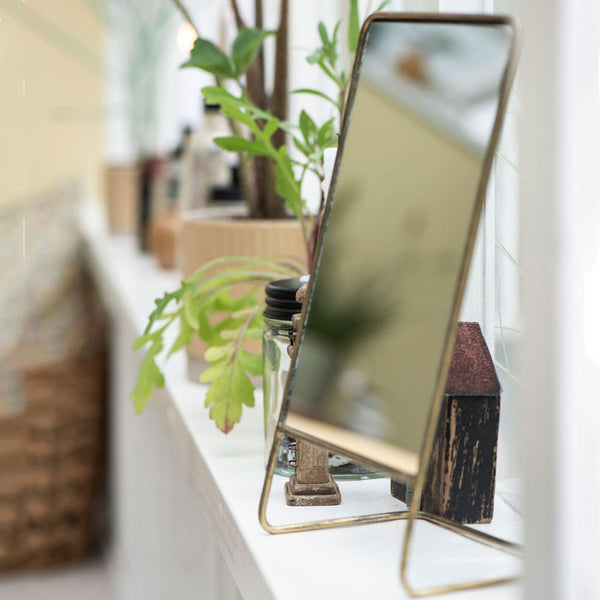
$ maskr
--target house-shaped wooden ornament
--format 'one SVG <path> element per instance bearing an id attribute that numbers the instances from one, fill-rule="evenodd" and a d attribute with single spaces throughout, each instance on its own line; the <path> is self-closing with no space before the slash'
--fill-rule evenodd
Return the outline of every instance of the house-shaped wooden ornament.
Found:
<path id="1" fill-rule="evenodd" d="M 501 387 L 487 346 L 477 322 L 459 322 L 436 437 L 421 499 L 421 510 L 428 513 L 438 515 L 458 523 L 489 523 L 493 515 Z M 392 480 L 391 489 L 393 496 L 405 502 L 410 502 L 411 489 L 408 484 Z"/>

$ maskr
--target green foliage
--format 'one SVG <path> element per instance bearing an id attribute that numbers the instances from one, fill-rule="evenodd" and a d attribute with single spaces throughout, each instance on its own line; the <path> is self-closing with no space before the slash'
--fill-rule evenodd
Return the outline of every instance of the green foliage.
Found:
<path id="1" fill-rule="evenodd" d="M 156 357 L 162 351 L 163 345 L 161 338 L 158 335 L 152 342 L 141 364 L 135 386 L 131 395 L 134 401 L 134 407 L 137 413 L 141 413 L 152 396 L 154 388 L 164 388 L 164 377 L 156 363 Z"/>
<path id="2" fill-rule="evenodd" d="M 261 48 L 264 41 L 268 36 L 275 34 L 275 31 L 263 31 L 256 29 L 241 29 L 233 43 L 231 57 L 235 67 L 235 78 L 239 77 L 249 69 Z"/>
<path id="3" fill-rule="evenodd" d="M 167 357 L 191 342 L 196 335 L 209 346 L 204 356 L 209 366 L 200 378 L 201 383 L 210 383 L 205 405 L 210 408 L 210 416 L 225 434 L 240 420 L 243 405 L 251 407 L 254 403 L 254 387 L 247 375 L 260 375 L 262 371 L 262 355 L 248 353 L 243 347 L 247 340 L 261 337 L 264 325 L 262 318 L 262 302 L 257 299 L 258 288 L 273 280 L 297 276 L 302 270 L 283 261 L 240 257 L 229 257 L 212 261 L 197 271 L 176 290 L 165 294 L 155 301 L 156 307 L 151 314 L 145 332 L 134 342 L 134 349 L 147 348 L 131 395 L 137 412 L 141 412 L 156 389 L 164 387 L 164 378 L 157 364 L 157 358 L 166 346 L 165 331 L 177 320 L 180 325 L 179 334 L 168 350 Z M 231 294 L 238 284 L 256 284 L 253 289 L 240 296 Z"/>
<path id="4" fill-rule="evenodd" d="M 252 28 L 245 28 L 240 30 L 233 43 L 230 56 L 218 48 L 210 41 L 202 38 L 197 39 L 191 52 L 190 59 L 181 65 L 182 68 L 194 67 L 208 72 L 222 79 L 238 79 L 250 68 L 262 46 L 264 40 L 276 32 L 270 31 L 264 31 Z"/>
<path id="5" fill-rule="evenodd" d="M 208 263 L 173 291 L 156 300 L 143 335 L 136 340 L 133 348 L 146 350 L 131 397 L 138 412 L 142 411 L 156 388 L 164 387 L 164 378 L 156 361 L 166 347 L 166 358 L 187 345 L 197 336 L 207 344 L 205 359 L 209 366 L 199 379 L 210 386 L 204 402 L 218 428 L 227 433 L 241 418 L 243 407 L 254 405 L 254 387 L 249 377 L 262 373 L 262 355 L 248 353 L 245 347 L 246 341 L 263 336 L 262 305 L 254 290 L 241 296 L 230 293 L 239 284 L 251 284 L 261 287 L 270 281 L 298 275 L 303 271 L 288 261 L 237 257 L 226 257 Z M 337 115 L 320 125 L 303 109 L 297 125 L 280 120 L 267 110 L 260 109 L 248 99 L 242 78 L 253 64 L 266 38 L 276 32 L 241 28 L 228 54 L 208 40 L 199 38 L 183 68 L 198 68 L 216 76 L 218 85 L 204 88 L 202 92 L 208 103 L 219 105 L 222 113 L 243 128 L 242 134 L 217 138 L 214 143 L 228 151 L 241 153 L 246 160 L 263 156 L 273 162 L 275 191 L 285 200 L 286 206 L 301 223 L 309 255 L 311 238 L 310 228 L 318 226 L 319 219 L 308 214 L 307 205 L 301 193 L 302 182 L 308 172 L 324 180 L 324 151 L 338 144 L 338 129 L 343 117 L 349 77 L 343 67 L 339 50 L 341 20 L 330 33 L 322 22 L 318 24 L 320 44 L 307 58 L 308 63 L 316 66 L 337 86 L 337 97 L 331 97 L 319 90 L 308 88 L 297 89 L 292 93 L 313 95 L 336 107 Z M 358 1 L 352 0 L 348 22 L 348 45 L 352 61 L 359 37 Z M 285 131 L 297 152 L 292 159 L 286 145 L 275 146 L 273 135 L 281 130 Z M 175 322 L 179 322 L 179 333 L 169 347 L 164 334 Z M 221 81 L 233 82 L 239 90 L 234 94 Z"/>
<path id="6" fill-rule="evenodd" d="M 358 0 L 351 0 L 349 21 L 348 28 L 348 42 L 349 50 L 354 53 L 357 49 L 360 30 Z"/>
<path id="7" fill-rule="evenodd" d="M 222 113 L 246 127 L 252 136 L 252 140 L 239 136 L 231 136 L 221 137 L 214 140 L 215 144 L 227 150 L 245 152 L 248 160 L 256 156 L 264 156 L 272 159 L 275 163 L 276 191 L 284 198 L 286 205 L 301 223 L 303 222 L 307 212 L 305 200 L 301 196 L 301 181 L 296 176 L 285 146 L 276 149 L 272 142 L 272 136 L 281 127 L 292 129 L 288 124 L 284 125 L 275 117 L 267 111 L 261 110 L 248 100 L 243 92 L 238 98 L 224 87 L 206 87 L 201 91 L 208 103 L 220 105 Z"/>

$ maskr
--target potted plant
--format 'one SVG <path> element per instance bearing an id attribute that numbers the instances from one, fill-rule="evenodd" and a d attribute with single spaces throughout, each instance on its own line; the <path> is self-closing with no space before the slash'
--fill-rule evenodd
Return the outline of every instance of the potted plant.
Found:
<path id="1" fill-rule="evenodd" d="M 300 261 L 288 258 L 227 256 L 215 259 L 200 267 L 175 290 L 156 300 L 156 308 L 151 314 L 144 334 L 135 341 L 134 349 L 147 347 L 132 394 L 135 408 L 140 413 L 151 397 L 154 389 L 164 386 L 164 378 L 156 360 L 165 347 L 165 332 L 175 323 L 179 323 L 179 334 L 168 350 L 167 356 L 189 344 L 196 335 L 208 345 L 204 357 L 209 366 L 200 377 L 201 382 L 210 384 L 204 403 L 218 428 L 227 434 L 240 419 L 243 405 L 254 406 L 254 386 L 250 377 L 262 374 L 262 356 L 248 347 L 248 341 L 263 336 L 262 298 L 256 294 L 267 282 L 306 273 L 310 267 L 324 202 L 322 194 L 318 212 L 312 215 L 302 194 L 302 183 L 309 172 L 324 180 L 324 150 L 336 146 L 350 78 L 348 72 L 343 69 L 339 51 L 340 21 L 330 32 L 322 22 L 317 25 L 321 44 L 307 57 L 307 61 L 321 69 L 337 86 L 336 99 L 318 90 L 302 89 L 291 92 L 316 95 L 335 107 L 335 116 L 319 125 L 303 109 L 297 123 L 291 123 L 284 118 L 287 94 L 277 81 L 277 71 L 283 69 L 281 54 L 287 46 L 287 0 L 281 0 L 281 22 L 276 33 L 245 27 L 232 0 L 239 32 L 228 54 L 208 40 L 198 37 L 189 60 L 182 66 L 199 68 L 215 75 L 216 85 L 203 88 L 202 93 L 208 103 L 218 105 L 231 124 L 232 135 L 215 139 L 215 143 L 226 150 L 240 153 L 243 165 L 253 164 L 253 180 L 247 171 L 244 188 L 250 190 L 248 182 L 253 181 L 256 189 L 266 189 L 265 195 L 247 191 L 250 216 L 280 216 L 291 212 L 299 224 L 306 253 L 305 259 Z M 260 82 L 263 72 L 261 52 L 263 41 L 270 35 L 276 35 L 276 81 L 271 106 L 266 108 L 254 77 Z M 351 60 L 356 50 L 360 27 L 358 0 L 351 0 L 348 22 L 348 47 Z M 179 0 L 174 0 L 190 22 L 189 14 Z M 257 0 L 257 21 L 260 26 L 261 3 Z M 289 142 L 297 149 L 294 157 L 289 154 Z M 241 286 L 244 293 L 234 293 Z"/>

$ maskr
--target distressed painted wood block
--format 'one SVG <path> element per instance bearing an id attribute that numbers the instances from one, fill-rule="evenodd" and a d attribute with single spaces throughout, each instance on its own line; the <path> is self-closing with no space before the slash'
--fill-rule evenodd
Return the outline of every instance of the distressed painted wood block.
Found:
<path id="1" fill-rule="evenodd" d="M 438 515 L 458 523 L 489 523 L 493 516 L 501 387 L 488 349 L 478 323 L 460 322 L 458 328 L 439 423 L 421 500 L 421 510 L 428 513 Z M 391 489 L 393 496 L 408 503 L 411 495 L 410 484 L 392 480 Z"/>

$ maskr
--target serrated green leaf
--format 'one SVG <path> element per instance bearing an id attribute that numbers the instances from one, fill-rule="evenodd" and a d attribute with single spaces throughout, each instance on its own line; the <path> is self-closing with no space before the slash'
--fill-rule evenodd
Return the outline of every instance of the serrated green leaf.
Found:
<path id="1" fill-rule="evenodd" d="M 188 61 L 182 64 L 180 68 L 186 68 L 195 67 L 223 78 L 236 78 L 234 66 L 228 56 L 207 39 L 198 38 L 195 42 Z"/>
<path id="2" fill-rule="evenodd" d="M 246 308 L 236 311 L 231 314 L 232 319 L 237 319 L 247 317 L 251 314 L 255 312 L 256 308 L 255 307 L 255 302 L 254 305 L 249 306 Z"/>
<path id="3" fill-rule="evenodd" d="M 241 324 L 239 329 L 225 329 L 220 332 L 220 335 L 223 339 L 228 340 L 233 340 L 238 338 L 240 334 L 240 332 Z"/>
<path id="4" fill-rule="evenodd" d="M 263 362 L 261 354 L 253 354 L 246 352 L 242 350 L 238 355 L 237 359 L 239 362 L 242 369 L 251 375 L 257 376 L 262 375 L 263 371 Z"/>
<path id="5" fill-rule="evenodd" d="M 199 380 L 200 383 L 209 383 L 215 379 L 221 376 L 228 364 L 228 358 L 223 358 L 222 360 L 211 363 L 209 367 L 200 375 Z"/>
<path id="6" fill-rule="evenodd" d="M 227 290 L 224 290 L 215 295 L 214 302 L 214 306 L 215 312 L 225 312 L 234 313 L 238 311 L 243 310 L 258 303 L 255 295 L 257 291 L 253 290 L 243 296 L 235 298 L 230 295 Z"/>
<path id="7" fill-rule="evenodd" d="M 199 312 L 199 327 L 197 332 L 199 337 L 209 346 L 216 346 L 221 345 L 224 343 L 218 334 L 215 327 L 211 324 L 208 318 L 209 311 L 204 310 Z"/>
<path id="8" fill-rule="evenodd" d="M 351 54 L 355 53 L 357 48 L 360 30 L 359 19 L 359 13 L 358 0 L 351 0 L 348 28 L 348 46 Z"/>
<path id="9" fill-rule="evenodd" d="M 194 333 L 194 329 L 191 326 L 186 318 L 181 318 L 180 323 L 180 330 L 179 335 L 167 354 L 167 358 L 173 354 L 186 346 L 190 344 Z"/>
<path id="10" fill-rule="evenodd" d="M 237 318 L 235 319 L 230 316 L 227 316 L 215 326 L 215 330 L 221 335 L 222 332 L 226 330 L 239 330 L 243 324 L 246 318 Z"/>
<path id="11" fill-rule="evenodd" d="M 162 351 L 163 345 L 162 340 L 156 340 L 147 351 L 141 364 L 138 373 L 135 384 L 130 396 L 133 401 L 134 408 L 139 415 L 143 410 L 152 396 L 155 388 L 163 388 L 165 382 L 164 377 L 156 363 L 156 357 Z"/>
<path id="12" fill-rule="evenodd" d="M 276 33 L 273 31 L 264 31 L 253 28 L 244 28 L 239 31 L 233 44 L 232 48 L 231 57 L 235 67 L 236 76 L 238 77 L 245 73 L 251 66 L 260 50 L 264 40 L 269 36 Z"/>
<path id="13" fill-rule="evenodd" d="M 264 328 L 248 328 L 246 332 L 245 336 L 249 338 L 258 339 L 262 338 L 264 332 Z"/>
<path id="14" fill-rule="evenodd" d="M 193 330 L 197 331 L 199 328 L 199 317 L 198 306 L 194 299 L 194 295 L 190 292 L 187 292 L 183 295 L 182 300 L 184 308 L 184 314 L 187 321 L 189 325 Z"/>
<path id="15" fill-rule="evenodd" d="M 225 358 L 229 358 L 233 353 L 235 349 L 233 344 L 229 343 L 219 346 L 212 346 L 207 349 L 204 354 L 204 358 L 207 362 L 211 363 L 219 361 Z"/>
<path id="16" fill-rule="evenodd" d="M 147 344 L 147 343 L 156 339 L 156 334 L 151 333 L 149 334 L 141 335 L 134 341 L 133 346 L 133 350 L 137 350 L 141 348 Z"/>
<path id="17" fill-rule="evenodd" d="M 254 388 L 238 361 L 230 363 L 214 381 L 208 391 L 205 402 L 205 406 L 210 406 L 210 418 L 214 420 L 218 428 L 226 434 L 241 420 L 242 408 L 244 404 L 250 407 L 254 406 Z"/>

